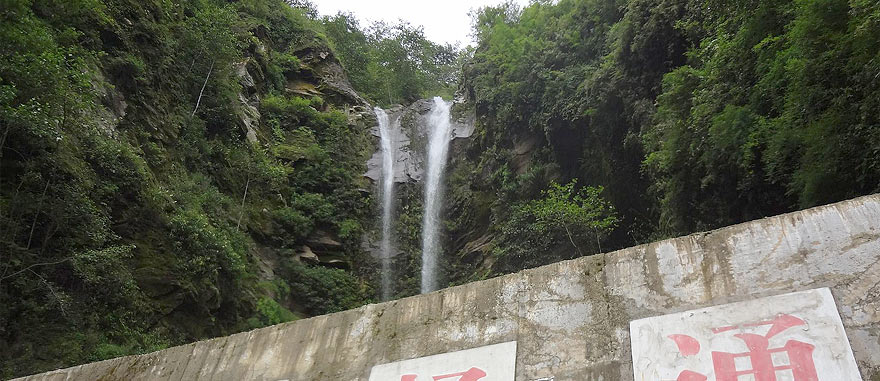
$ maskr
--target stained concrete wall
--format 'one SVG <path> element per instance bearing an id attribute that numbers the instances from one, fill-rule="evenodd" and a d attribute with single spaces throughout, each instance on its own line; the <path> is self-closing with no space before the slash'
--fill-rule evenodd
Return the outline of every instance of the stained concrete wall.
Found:
<path id="1" fill-rule="evenodd" d="M 880 194 L 844 202 L 596 256 L 572 260 L 423 295 L 299 321 L 169 349 L 146 355 L 121 358 L 32 376 L 26 380 L 366 380 L 373 365 L 514 340 L 518 341 L 516 379 L 526 381 L 540 379 L 602 381 L 632 380 L 628 324 L 630 320 L 752 298 L 826 286 L 832 290 L 864 380 L 880 381 Z"/>

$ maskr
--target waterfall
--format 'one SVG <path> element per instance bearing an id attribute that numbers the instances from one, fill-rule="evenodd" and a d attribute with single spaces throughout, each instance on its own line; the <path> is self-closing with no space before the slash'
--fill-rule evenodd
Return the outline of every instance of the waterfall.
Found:
<path id="1" fill-rule="evenodd" d="M 448 154 L 449 145 L 452 135 L 450 116 L 450 104 L 439 97 L 434 97 L 431 111 L 428 118 L 429 136 L 427 156 L 422 245 L 421 293 L 427 293 L 437 289 L 438 256 L 441 250 L 440 236 L 441 214 L 443 193 L 442 180 Z"/>
<path id="2" fill-rule="evenodd" d="M 383 109 L 375 106 L 374 111 L 378 120 L 382 155 L 382 168 L 380 181 L 381 187 L 381 213 L 382 233 L 380 247 L 381 271 L 381 294 L 382 300 L 389 300 L 392 292 L 391 280 L 392 276 L 391 264 L 392 252 L 392 219 L 394 196 L 394 173 L 395 151 L 391 127 L 389 117 Z"/>

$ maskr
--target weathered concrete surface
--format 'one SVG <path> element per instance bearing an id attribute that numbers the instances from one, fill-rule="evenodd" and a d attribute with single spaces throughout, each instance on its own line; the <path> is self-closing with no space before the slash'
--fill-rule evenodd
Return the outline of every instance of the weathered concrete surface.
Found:
<path id="1" fill-rule="evenodd" d="M 639 246 L 607 254 L 573 260 L 417 296 L 178 347 L 146 355 L 121 358 L 32 376 L 27 380 L 194 380 L 367 380 L 373 365 L 509 341 L 518 341 L 516 379 L 526 381 L 552 377 L 556 380 L 612 381 L 633 379 L 628 328 L 630 320 L 758 297 L 820 287 L 831 288 L 864 380 L 880 381 L 880 194 L 738 225 L 714 231 Z"/>

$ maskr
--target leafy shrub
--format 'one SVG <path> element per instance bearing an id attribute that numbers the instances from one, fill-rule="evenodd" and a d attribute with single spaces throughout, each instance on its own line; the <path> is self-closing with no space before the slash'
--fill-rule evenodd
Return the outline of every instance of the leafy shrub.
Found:
<path id="1" fill-rule="evenodd" d="M 243 246 L 238 237 L 234 237 L 227 232 L 212 225 L 205 215 L 191 211 L 182 211 L 176 215 L 169 221 L 171 237 L 179 253 L 183 258 L 181 270 L 188 274 L 205 276 L 213 274 L 215 276 L 221 270 L 232 277 L 240 276 L 245 271 L 246 262 L 243 258 Z"/>
<path id="2" fill-rule="evenodd" d="M 601 252 L 601 242 L 619 223 L 613 207 L 599 195 L 604 189 L 590 187 L 575 189 L 576 179 L 564 185 L 553 182 L 542 193 L 541 198 L 518 203 L 513 206 L 510 218 L 502 224 L 500 242 L 495 249 L 502 257 L 508 271 L 522 267 L 533 267 L 579 256 Z"/>
<path id="3" fill-rule="evenodd" d="M 285 271 L 284 276 L 291 288 L 291 296 L 302 305 L 309 314 L 317 315 L 341 311 L 358 307 L 369 302 L 372 291 L 366 284 L 343 270 L 318 266 L 305 265 L 294 259 L 285 263 Z"/>
<path id="4" fill-rule="evenodd" d="M 286 207 L 277 209 L 273 212 L 273 218 L 283 231 L 278 231 L 278 236 L 285 243 L 284 246 L 288 248 L 293 248 L 296 243 L 300 242 L 308 236 L 314 229 L 314 221 L 295 208 Z"/>
<path id="5" fill-rule="evenodd" d="M 256 316 L 249 319 L 248 323 L 253 328 L 263 327 L 282 323 L 295 320 L 297 319 L 296 315 L 276 302 L 274 299 L 267 297 L 262 297 L 257 301 Z"/>

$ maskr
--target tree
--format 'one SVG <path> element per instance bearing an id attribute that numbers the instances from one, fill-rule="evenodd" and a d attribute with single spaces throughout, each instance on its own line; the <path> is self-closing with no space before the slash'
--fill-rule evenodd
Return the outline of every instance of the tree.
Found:
<path id="1" fill-rule="evenodd" d="M 508 263 L 512 260 L 511 266 L 530 267 L 554 262 L 559 260 L 601 252 L 601 242 L 619 223 L 616 213 L 610 203 L 601 197 L 603 187 L 588 187 L 577 189 L 577 178 L 564 185 L 560 185 L 554 181 L 541 194 L 540 198 L 519 203 L 513 206 L 510 218 L 503 224 L 501 238 L 497 250 L 501 250 Z"/>
<path id="2" fill-rule="evenodd" d="M 412 102 L 418 99 L 437 95 L 450 97 L 454 91 L 460 70 L 458 59 L 460 52 L 455 46 L 437 44 L 427 39 L 422 28 L 403 22 L 393 24 L 382 22 L 376 22 L 363 29 L 353 14 L 340 13 L 331 17 L 324 17 L 323 22 L 328 37 L 335 47 L 339 58 L 345 68 L 354 87 L 370 101 L 383 105 Z"/>

